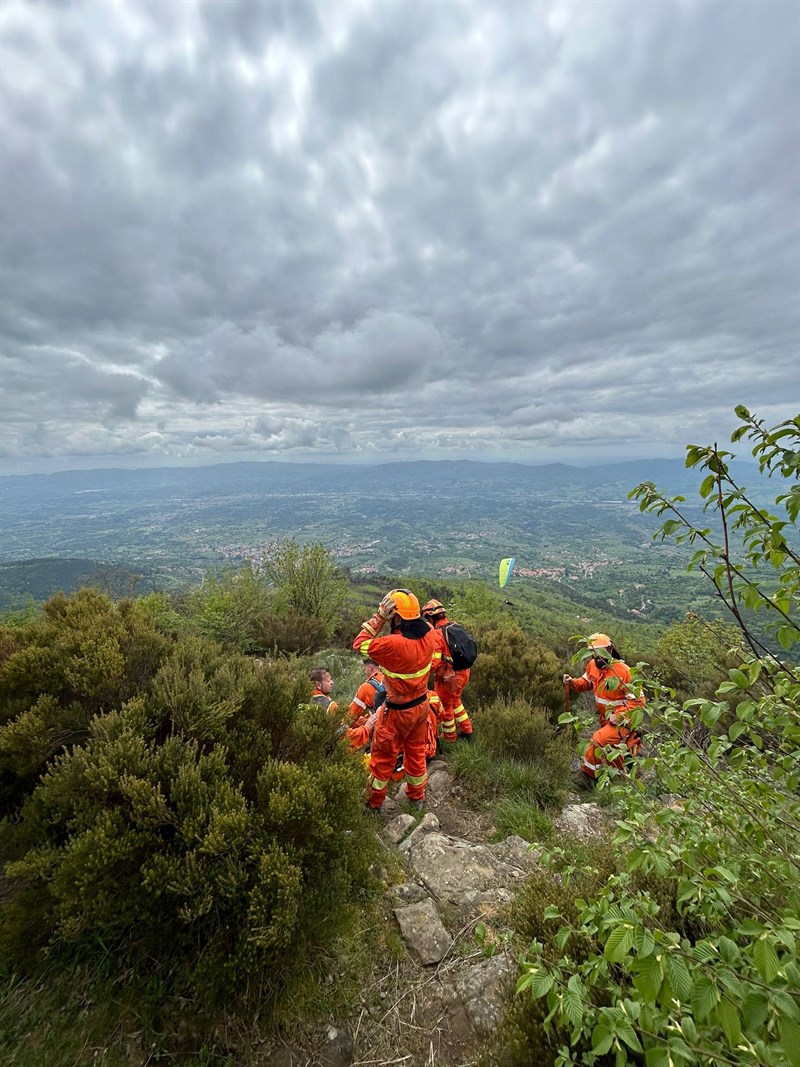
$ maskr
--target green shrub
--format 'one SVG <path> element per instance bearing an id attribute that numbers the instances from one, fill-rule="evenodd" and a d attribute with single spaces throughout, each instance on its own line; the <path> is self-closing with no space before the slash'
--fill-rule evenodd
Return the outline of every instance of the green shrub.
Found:
<path id="1" fill-rule="evenodd" d="M 87 737 L 92 716 L 118 709 L 148 684 L 172 645 L 135 601 L 115 603 L 96 591 L 84 589 L 69 597 L 59 594 L 44 605 L 41 617 L 16 630 L 4 630 L 5 659 L 0 664 L 0 799 L 12 810 L 31 789 L 55 754 Z"/>
<path id="2" fill-rule="evenodd" d="M 546 709 L 555 717 L 563 709 L 564 693 L 562 680 L 563 668 L 555 654 L 541 642 L 531 638 L 515 625 L 502 629 L 483 629 L 476 631 L 480 652 L 471 673 L 470 683 L 465 692 L 465 700 L 469 707 L 484 707 L 499 699 L 524 701 Z"/>
<path id="3" fill-rule="evenodd" d="M 120 977 L 160 975 L 169 993 L 192 997 L 214 1010 L 259 988 L 266 1012 L 279 1004 L 294 975 L 309 967 L 319 951 L 330 951 L 334 939 L 373 887 L 369 868 L 378 847 L 362 815 L 364 767 L 335 736 L 337 723 L 320 708 L 298 705 L 307 697 L 308 680 L 295 664 L 281 663 L 272 667 L 225 653 L 205 638 L 181 638 L 145 689 L 118 709 L 94 715 L 82 743 L 56 755 L 14 822 L 5 821 L 1 838 L 14 859 L 5 867 L 12 898 L 0 921 L 0 953 L 7 968 L 26 968 L 38 943 L 69 961 L 102 951 Z"/>

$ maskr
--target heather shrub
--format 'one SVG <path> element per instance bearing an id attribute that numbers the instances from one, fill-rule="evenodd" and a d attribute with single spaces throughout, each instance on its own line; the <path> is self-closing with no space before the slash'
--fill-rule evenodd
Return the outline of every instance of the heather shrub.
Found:
<path id="1" fill-rule="evenodd" d="M 518 699 L 545 709 L 554 716 L 563 709 L 564 694 L 562 680 L 563 669 L 559 660 L 550 649 L 515 626 L 499 629 L 482 629 L 475 632 L 480 652 L 472 670 L 469 687 L 465 691 L 465 699 L 469 708 L 485 706 L 499 699 Z"/>
<path id="2" fill-rule="evenodd" d="M 135 601 L 115 603 L 96 591 L 83 589 L 69 597 L 59 594 L 44 605 L 42 616 L 18 629 L 4 630 L 4 661 L 0 663 L 0 797 L 7 808 L 14 808 L 33 785 L 57 752 L 86 739 L 92 717 L 120 708 L 149 683 L 172 644 L 169 639 L 159 633 Z"/>
<path id="3" fill-rule="evenodd" d="M 6 865 L 10 901 L 0 920 L 0 958 L 9 969 L 26 969 L 44 948 L 68 963 L 101 952 L 119 980 L 142 982 L 157 974 L 167 994 L 188 996 L 212 1010 L 230 1004 L 257 988 L 268 1013 L 320 951 L 331 951 L 332 941 L 373 888 L 369 870 L 377 845 L 362 815 L 364 767 L 336 737 L 337 722 L 317 707 L 302 704 L 309 686 L 303 672 L 291 663 L 265 664 L 226 654 L 208 639 L 194 637 L 178 640 L 144 689 L 114 710 L 102 710 L 89 719 L 81 742 L 55 755 L 15 820 L 2 825 L 2 843 L 12 861 Z"/>
<path id="4" fill-rule="evenodd" d="M 322 648 L 326 645 L 328 638 L 328 628 L 321 619 L 290 612 L 285 618 L 266 612 L 255 618 L 253 625 L 253 635 L 258 648 L 269 653 L 307 654 Z"/>

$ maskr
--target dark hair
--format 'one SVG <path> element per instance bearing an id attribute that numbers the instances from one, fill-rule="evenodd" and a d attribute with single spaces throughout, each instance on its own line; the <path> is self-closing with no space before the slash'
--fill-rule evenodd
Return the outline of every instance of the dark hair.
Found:
<path id="1" fill-rule="evenodd" d="M 328 668 L 324 666 L 313 667 L 309 672 L 309 679 L 313 682 L 318 683 L 322 682 L 324 674 L 331 674 Z"/>

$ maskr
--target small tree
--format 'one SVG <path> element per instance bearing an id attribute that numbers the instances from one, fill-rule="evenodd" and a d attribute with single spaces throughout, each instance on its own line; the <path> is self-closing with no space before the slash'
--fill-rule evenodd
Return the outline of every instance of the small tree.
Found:
<path id="1" fill-rule="evenodd" d="M 649 482 L 632 490 L 642 509 L 666 517 L 656 536 L 688 541 L 697 547 L 691 563 L 706 575 L 736 622 L 746 652 L 717 689 L 717 699 L 694 698 L 679 706 L 656 685 L 649 706 L 653 724 L 648 756 L 624 783 L 627 817 L 616 825 L 619 869 L 586 899 L 576 900 L 576 914 L 566 921 L 563 908 L 553 905 L 544 912 L 553 929 L 552 942 L 533 941 L 517 989 L 548 1001 L 546 1025 L 564 1039 L 556 1063 L 602 1063 L 613 1052 L 616 1064 L 645 1061 L 648 1067 L 696 1064 L 800 1065 L 800 970 L 797 939 L 800 935 L 800 682 L 797 669 L 748 628 L 744 608 L 766 613 L 765 629 L 787 653 L 800 641 L 800 558 L 795 535 L 800 504 L 800 417 L 768 429 L 744 408 L 736 408 L 741 424 L 731 439 L 750 438 L 762 474 L 782 476 L 788 483 L 777 496 L 778 516 L 756 505 L 730 472 L 730 454 L 713 447 L 688 446 L 687 464 L 707 471 L 699 492 L 716 519 L 719 536 L 689 520 L 680 497 L 666 498 Z M 680 801 L 666 807 L 652 797 L 636 770 L 655 773 L 659 790 L 677 794 Z M 697 741 L 697 722 L 716 733 L 710 743 Z M 553 859 L 565 878 L 573 870 L 564 857 Z M 613 769 L 607 769 L 605 784 L 612 785 Z"/>
<path id="2" fill-rule="evenodd" d="M 328 632 L 332 631 L 335 620 L 345 604 L 348 593 L 347 579 L 339 572 L 328 552 L 321 544 L 301 546 L 294 540 L 289 539 L 274 544 L 263 560 L 263 572 L 276 588 L 275 603 L 276 609 L 286 614 L 291 613 L 321 620 Z"/>

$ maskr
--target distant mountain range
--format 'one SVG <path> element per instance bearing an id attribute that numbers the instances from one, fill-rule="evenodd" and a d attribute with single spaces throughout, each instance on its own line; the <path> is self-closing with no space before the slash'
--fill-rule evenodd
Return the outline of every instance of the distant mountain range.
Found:
<path id="1" fill-rule="evenodd" d="M 307 493 L 366 492 L 382 487 L 411 490 L 424 486 L 458 485 L 468 489 L 485 485 L 562 493 L 582 489 L 617 489 L 625 494 L 641 481 L 653 481 L 669 495 L 694 488 L 699 482 L 698 472 L 687 469 L 680 459 L 632 460 L 593 467 L 578 467 L 559 463 L 537 466 L 515 463 L 486 463 L 468 460 L 412 461 L 370 465 L 306 464 L 273 461 L 226 463 L 207 466 L 128 469 L 107 468 L 0 477 L 0 503 L 16 507 L 55 500 L 79 493 L 137 493 L 193 495 L 197 494 L 266 491 Z M 758 476 L 757 465 L 737 462 L 732 467 L 744 482 Z"/>

